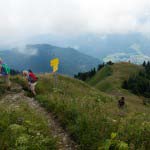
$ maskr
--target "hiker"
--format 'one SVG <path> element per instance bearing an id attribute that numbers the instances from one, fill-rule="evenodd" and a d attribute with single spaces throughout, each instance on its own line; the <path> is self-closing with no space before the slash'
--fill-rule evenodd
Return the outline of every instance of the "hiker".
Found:
<path id="1" fill-rule="evenodd" d="M 38 78 L 36 76 L 31 70 L 26 71 L 25 69 L 23 72 L 23 76 L 25 76 L 28 81 L 29 88 L 35 97 L 36 94 L 35 89 L 35 87 L 37 83 Z"/>
<path id="2" fill-rule="evenodd" d="M 119 108 L 123 108 L 125 105 L 125 98 L 123 97 L 122 96 L 120 100 L 118 100 L 118 106 Z"/>
<path id="3" fill-rule="evenodd" d="M 3 63 L 3 61 L 0 57 L 0 77 L 3 77 L 5 80 L 5 82 L 8 90 L 9 89 L 11 88 L 11 83 L 9 78 L 10 76 L 10 69 L 7 64 Z"/>

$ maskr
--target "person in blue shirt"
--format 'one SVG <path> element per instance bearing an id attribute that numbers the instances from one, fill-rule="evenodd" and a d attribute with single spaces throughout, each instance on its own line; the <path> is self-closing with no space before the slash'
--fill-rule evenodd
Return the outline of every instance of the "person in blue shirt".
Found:
<path id="1" fill-rule="evenodd" d="M 10 68 L 5 64 L 4 64 L 2 59 L 0 57 L 0 77 L 3 77 L 5 80 L 6 85 L 9 90 L 11 86 L 10 78 L 9 80 L 10 72 Z"/>

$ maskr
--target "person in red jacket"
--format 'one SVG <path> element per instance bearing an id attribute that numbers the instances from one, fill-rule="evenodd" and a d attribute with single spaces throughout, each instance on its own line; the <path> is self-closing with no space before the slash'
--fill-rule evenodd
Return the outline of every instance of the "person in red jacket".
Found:
<path id="1" fill-rule="evenodd" d="M 31 70 L 26 71 L 25 69 L 23 72 L 23 74 L 26 78 L 28 81 L 29 88 L 35 97 L 36 94 L 35 89 L 35 87 L 37 83 L 38 78 L 36 76 Z"/>

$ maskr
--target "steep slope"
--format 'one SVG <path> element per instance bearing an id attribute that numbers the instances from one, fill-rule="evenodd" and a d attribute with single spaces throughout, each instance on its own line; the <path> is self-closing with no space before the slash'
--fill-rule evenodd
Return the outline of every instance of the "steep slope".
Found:
<path id="1" fill-rule="evenodd" d="M 40 104 L 43 107 L 54 114 L 58 119 L 62 126 L 79 145 L 79 149 L 88 150 L 97 150 L 99 146 L 99 148 L 105 149 L 105 142 L 111 139 L 112 143 L 106 147 L 111 147 L 115 143 L 116 147 L 123 143 L 127 147 L 135 147 L 135 149 L 139 149 L 143 147 L 146 149 L 149 145 L 149 132 L 149 127 L 147 123 L 143 124 L 144 121 L 149 123 L 149 119 L 147 116 L 149 113 L 149 108 L 141 104 L 143 103 L 136 103 L 137 106 L 131 105 L 133 104 L 127 102 L 127 106 L 125 109 L 121 110 L 118 108 L 116 96 L 106 94 L 102 92 L 97 89 L 91 87 L 85 83 L 81 81 L 71 78 L 64 76 L 59 75 L 55 84 L 54 81 L 55 81 L 53 75 L 49 74 L 39 75 L 39 80 L 36 88 L 37 94 L 36 99 Z M 26 89 L 26 81 L 19 76 L 12 79 L 20 84 Z M 116 139 L 113 141 L 110 136 L 114 132 L 116 135 Z M 145 129 L 143 131 L 141 127 Z"/>
<path id="2" fill-rule="evenodd" d="M 74 141 L 72 141 L 67 132 L 61 127 L 59 123 L 55 117 L 52 113 L 48 112 L 42 107 L 39 104 L 35 99 L 30 97 L 26 96 L 25 92 L 20 85 L 13 83 L 10 91 L 5 90 L 5 92 L 1 93 L 0 96 L 0 109 L 1 113 L 0 114 L 1 118 L 0 125 L 0 143 L 1 147 L 0 149 L 12 148 L 17 149 L 23 149 L 27 150 L 28 149 L 51 150 L 76 150 L 77 146 Z M 5 89 L 5 86 L 1 83 L 0 82 L 0 87 L 4 89 Z M 13 134 L 13 138 L 9 138 L 9 134 Z M 24 138 L 24 141 L 20 141 L 23 140 Z M 27 130 L 27 132 L 24 131 Z"/>
<path id="3" fill-rule="evenodd" d="M 29 45 L 23 48 L 10 50 L 11 51 L 1 51 L 0 53 L 0 57 L 2 57 L 7 64 L 13 68 L 20 70 L 25 69 L 31 68 L 34 72 L 40 73 L 43 72 L 48 72 L 52 71 L 52 70 L 49 64 L 50 60 L 56 57 L 60 58 L 59 73 L 64 74 L 70 75 L 72 76 L 77 73 L 80 72 L 86 71 L 98 65 L 100 62 L 99 60 L 92 57 L 79 52 L 76 50 L 72 48 L 65 48 L 57 47 L 46 44 L 37 44 L 35 45 Z"/>
<path id="4" fill-rule="evenodd" d="M 87 82 L 91 85 L 94 86 L 98 89 L 105 92 L 115 92 L 121 90 L 121 87 L 124 80 L 129 78 L 129 76 L 133 75 L 140 71 L 143 68 L 139 66 L 129 63 L 115 63 L 114 65 L 110 66 L 106 66 L 101 70 L 91 79 Z"/>
<path id="5" fill-rule="evenodd" d="M 53 129 L 49 127 L 49 126 L 51 122 L 43 112 L 38 109 L 37 110 L 34 106 L 32 102 L 32 106 L 31 103 L 32 99 L 25 96 L 22 90 L 21 86 L 19 86 L 15 84 L 13 84 L 12 90 L 8 92 L 9 91 L 5 91 L 5 95 L 4 93 L 0 95 L 0 144 L 0 148 L 1 150 L 8 149 L 14 149 L 18 150 L 25 149 L 23 150 L 32 149 L 39 149 L 39 147 L 44 150 L 48 149 L 55 150 L 57 149 L 57 144 L 59 141 L 52 135 L 52 131 Z M 4 89 L 6 88 L 0 82 L 0 87 Z"/>

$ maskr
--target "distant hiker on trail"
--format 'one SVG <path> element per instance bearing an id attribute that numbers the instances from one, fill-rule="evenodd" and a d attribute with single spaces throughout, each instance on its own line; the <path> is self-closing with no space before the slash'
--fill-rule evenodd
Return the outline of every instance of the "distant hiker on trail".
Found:
<path id="1" fill-rule="evenodd" d="M 0 77 L 3 77 L 5 80 L 7 88 L 10 89 L 11 87 L 11 83 L 9 78 L 10 74 L 10 69 L 7 64 L 3 63 L 3 61 L 0 57 Z"/>
<path id="2" fill-rule="evenodd" d="M 123 97 L 122 96 L 120 100 L 118 100 L 118 107 L 120 108 L 124 108 L 125 104 L 125 98 Z"/>
<path id="3" fill-rule="evenodd" d="M 34 95 L 35 96 L 36 95 L 35 88 L 35 87 L 37 83 L 38 78 L 36 76 L 31 70 L 26 71 L 25 69 L 23 72 L 23 76 L 25 76 L 28 81 L 29 88 Z"/>

